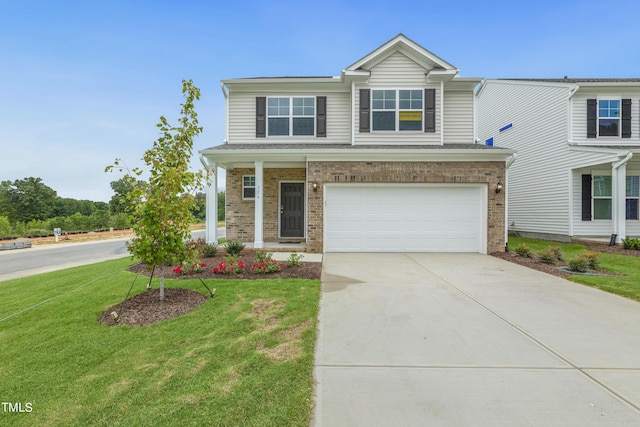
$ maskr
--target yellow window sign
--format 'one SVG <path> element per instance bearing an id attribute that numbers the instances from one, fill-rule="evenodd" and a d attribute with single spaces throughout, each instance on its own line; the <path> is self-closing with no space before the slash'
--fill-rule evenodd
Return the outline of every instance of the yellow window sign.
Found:
<path id="1" fill-rule="evenodd" d="M 403 121 L 422 121 L 422 112 L 418 111 L 401 111 L 400 114 L 400 120 Z"/>

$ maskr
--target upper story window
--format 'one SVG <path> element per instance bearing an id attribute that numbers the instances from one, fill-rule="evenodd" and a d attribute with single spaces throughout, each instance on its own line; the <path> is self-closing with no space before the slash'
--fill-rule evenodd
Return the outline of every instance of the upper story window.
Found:
<path id="1" fill-rule="evenodd" d="M 315 136 L 315 97 L 271 97 L 267 99 L 267 136 Z"/>
<path id="2" fill-rule="evenodd" d="M 423 131 L 429 133 L 436 133 L 436 92 L 435 88 L 417 89 L 377 89 L 361 88 L 359 92 L 359 132 L 364 133 L 375 131 Z"/>
<path id="3" fill-rule="evenodd" d="M 423 120 L 423 90 L 371 90 L 372 131 L 421 131 Z"/>
<path id="4" fill-rule="evenodd" d="M 256 138 L 300 136 L 312 136 L 323 138 L 327 136 L 327 96 L 293 97 L 270 97 L 258 96 L 256 100 Z"/>
<path id="5" fill-rule="evenodd" d="M 631 111 L 632 99 L 620 99 L 613 96 L 608 96 L 597 99 L 587 99 L 587 138 L 598 138 L 602 137 L 607 138 L 631 138 Z"/>
<path id="6" fill-rule="evenodd" d="M 600 99 L 598 102 L 598 136 L 610 136 L 619 137 L 620 133 L 620 118 L 621 116 L 620 99 Z"/>

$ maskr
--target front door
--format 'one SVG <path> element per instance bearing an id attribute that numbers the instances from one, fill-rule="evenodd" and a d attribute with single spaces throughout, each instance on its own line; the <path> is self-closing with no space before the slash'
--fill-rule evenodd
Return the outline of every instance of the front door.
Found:
<path id="1" fill-rule="evenodd" d="M 299 238 L 304 237 L 304 183 L 281 183 L 280 232 L 280 237 L 292 237 Z"/>

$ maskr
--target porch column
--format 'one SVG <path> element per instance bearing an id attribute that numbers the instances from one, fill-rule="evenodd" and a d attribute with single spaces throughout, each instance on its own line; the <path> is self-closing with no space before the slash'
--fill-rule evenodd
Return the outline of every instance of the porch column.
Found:
<path id="1" fill-rule="evenodd" d="M 620 243 L 626 236 L 626 163 L 622 163 L 616 167 L 612 168 L 612 213 L 613 233 L 617 234 L 616 243 Z"/>
<path id="2" fill-rule="evenodd" d="M 207 243 L 217 242 L 217 229 L 218 207 L 218 197 L 217 184 L 218 169 L 215 163 L 210 168 L 213 175 L 207 186 L 206 191 L 206 224 L 205 239 Z"/>
<path id="3" fill-rule="evenodd" d="M 255 161 L 255 207 L 254 224 L 255 228 L 254 237 L 254 248 L 264 248 L 263 233 L 263 161 Z"/>

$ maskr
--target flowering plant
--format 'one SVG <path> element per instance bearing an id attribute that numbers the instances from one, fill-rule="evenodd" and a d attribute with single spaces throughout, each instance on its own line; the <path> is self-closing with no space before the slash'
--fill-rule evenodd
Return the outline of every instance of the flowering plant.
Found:
<path id="1" fill-rule="evenodd" d="M 190 265 L 185 265 L 184 263 L 179 265 L 173 269 L 173 272 L 177 274 L 184 275 L 188 274 L 191 275 L 196 274 L 201 272 L 203 267 L 206 267 L 206 264 L 202 263 L 194 263 Z"/>
<path id="2" fill-rule="evenodd" d="M 236 274 L 244 272 L 245 268 L 246 268 L 244 264 L 240 259 L 233 257 L 225 257 L 224 261 L 218 264 L 218 266 L 213 269 L 213 274 Z"/>
<path id="3" fill-rule="evenodd" d="M 279 272 L 284 268 L 284 264 L 276 261 L 270 258 L 266 258 L 265 260 L 260 262 L 256 264 L 252 267 L 252 272 L 256 274 L 265 274 Z"/>

